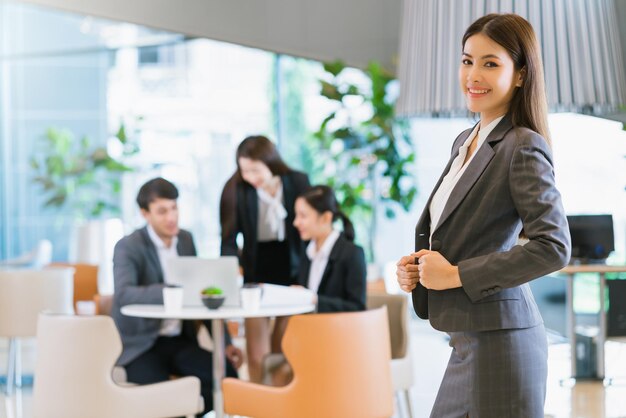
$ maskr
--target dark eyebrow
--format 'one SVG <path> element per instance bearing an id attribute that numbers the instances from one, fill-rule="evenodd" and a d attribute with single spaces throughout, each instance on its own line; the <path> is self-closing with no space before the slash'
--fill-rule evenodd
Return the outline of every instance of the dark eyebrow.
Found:
<path id="1" fill-rule="evenodd" d="M 494 58 L 500 60 L 500 58 L 496 55 L 492 54 L 488 54 L 481 57 L 481 59 L 485 59 Z M 470 58 L 474 58 L 471 55 L 465 52 L 464 52 L 461 54 Z"/>

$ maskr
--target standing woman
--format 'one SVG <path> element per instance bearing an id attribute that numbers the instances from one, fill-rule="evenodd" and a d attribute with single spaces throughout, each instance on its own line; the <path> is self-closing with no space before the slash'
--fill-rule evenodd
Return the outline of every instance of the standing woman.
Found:
<path id="1" fill-rule="evenodd" d="M 547 123 L 547 104 L 540 50 L 532 27 L 524 18 L 513 14 L 490 14 L 475 21 L 467 30 L 462 40 L 462 53 L 459 73 L 460 85 L 470 111 L 481 114 L 477 126 L 461 133 L 454 142 L 451 159 L 428 202 L 416 228 L 416 253 L 403 257 L 398 263 L 398 281 L 403 290 L 412 292 L 414 307 L 420 317 L 429 319 L 433 327 L 449 334 L 452 353 L 430 417 L 498 418 L 502 417 L 543 418 L 547 373 L 547 341 L 542 319 L 527 282 L 560 269 L 568 262 L 570 254 L 570 237 L 560 195 L 555 186 L 552 156 Z"/>
<path id="2" fill-rule="evenodd" d="M 350 220 L 340 209 L 332 189 L 327 186 L 314 186 L 298 197 L 295 203 L 295 218 L 294 225 L 298 230 L 302 239 L 310 242 L 306 248 L 306 255 L 302 257 L 299 278 L 299 284 L 308 288 L 317 294 L 317 312 L 340 312 L 365 310 L 366 300 L 366 265 L 363 249 L 353 243 L 354 237 L 354 229 Z M 343 233 L 333 228 L 333 222 L 341 218 L 343 226 Z"/>
<path id="3" fill-rule="evenodd" d="M 243 140 L 236 152 L 237 170 L 223 188 L 220 205 L 220 219 L 222 232 L 221 255 L 238 255 L 242 269 L 245 283 L 269 283 L 283 285 L 296 285 L 302 246 L 300 238 L 292 224 L 294 220 L 294 203 L 296 198 L 310 186 L 306 174 L 292 170 L 282 160 L 274 144 L 265 136 L 251 136 Z M 250 379 L 255 382 L 261 382 L 263 357 L 270 352 L 280 352 L 280 337 L 286 324 L 286 318 L 276 318 L 273 335 L 270 342 L 269 318 L 254 318 L 245 320 L 246 341 Z M 243 250 L 239 250 L 236 240 L 239 233 L 243 234 Z"/>

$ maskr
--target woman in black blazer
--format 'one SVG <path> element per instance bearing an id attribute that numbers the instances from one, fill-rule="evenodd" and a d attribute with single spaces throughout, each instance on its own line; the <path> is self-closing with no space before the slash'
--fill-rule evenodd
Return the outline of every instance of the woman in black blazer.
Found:
<path id="1" fill-rule="evenodd" d="M 302 239 L 309 242 L 301 261 L 299 280 L 299 284 L 317 292 L 317 312 L 325 312 L 360 311 L 365 309 L 366 301 L 366 267 L 363 249 L 353 243 L 354 237 L 354 229 L 348 217 L 340 210 L 332 189 L 326 186 L 314 186 L 297 198 L 295 205 L 296 216 L 294 223 Z M 343 234 L 333 228 L 334 221 L 340 218 L 343 224 Z"/>
<path id="2" fill-rule="evenodd" d="M 221 255 L 238 255 L 245 283 L 268 283 L 284 285 L 296 285 L 302 246 L 300 238 L 292 224 L 294 219 L 294 202 L 296 197 L 309 187 L 308 177 L 303 173 L 292 170 L 283 161 L 273 143 L 265 136 L 251 136 L 243 140 L 236 151 L 237 170 L 224 186 L 220 203 L 220 219 L 222 232 Z M 253 318 L 245 321 L 248 362 L 251 381 L 257 382 L 261 380 L 263 357 L 271 351 L 276 352 L 280 350 L 280 337 L 286 324 L 286 318 L 276 318 L 271 340 L 269 318 Z M 238 234 L 243 234 L 243 249 L 238 248 L 237 239 Z"/>

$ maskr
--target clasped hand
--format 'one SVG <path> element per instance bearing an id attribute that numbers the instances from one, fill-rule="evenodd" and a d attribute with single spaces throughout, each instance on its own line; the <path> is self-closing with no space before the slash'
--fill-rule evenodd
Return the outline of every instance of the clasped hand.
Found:
<path id="1" fill-rule="evenodd" d="M 397 263 L 397 279 L 401 289 L 409 294 L 420 282 L 426 289 L 437 290 L 443 290 L 461 287 L 462 285 L 458 271 L 458 267 L 451 265 L 438 251 L 422 250 L 403 257 Z M 415 264 L 417 257 L 420 262 Z"/>

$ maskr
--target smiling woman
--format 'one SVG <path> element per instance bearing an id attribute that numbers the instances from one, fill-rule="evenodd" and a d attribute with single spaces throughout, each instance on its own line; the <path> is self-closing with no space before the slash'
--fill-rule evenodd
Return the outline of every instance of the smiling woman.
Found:
<path id="1" fill-rule="evenodd" d="M 416 227 L 416 252 L 403 257 L 398 263 L 398 281 L 402 289 L 412 293 L 415 312 L 424 319 L 428 318 L 434 328 L 448 332 L 453 350 L 431 416 L 541 418 L 543 414 L 547 374 L 547 341 L 542 319 L 528 285 L 529 281 L 558 270 L 568 262 L 570 253 L 570 239 L 560 195 L 555 186 L 552 158 L 547 129 L 547 109 L 539 47 L 531 25 L 520 16 L 511 14 L 490 14 L 475 21 L 466 31 L 462 41 L 463 53 L 459 73 L 459 81 L 469 110 L 480 114 L 480 122 L 459 135 L 454 143 L 450 160 L 436 186 Z M 528 241 L 524 246 L 516 244 L 522 231 Z M 506 363 L 506 368 L 492 366 Z"/>

